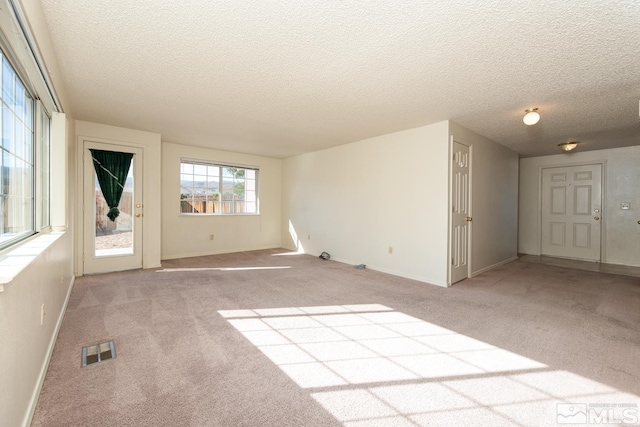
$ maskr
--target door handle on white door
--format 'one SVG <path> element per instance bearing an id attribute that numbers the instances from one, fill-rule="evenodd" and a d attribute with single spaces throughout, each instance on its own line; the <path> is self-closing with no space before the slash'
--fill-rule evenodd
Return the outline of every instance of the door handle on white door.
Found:
<path id="1" fill-rule="evenodd" d="M 598 216 L 594 216 L 595 221 L 596 220 L 599 220 L 601 218 Z"/>

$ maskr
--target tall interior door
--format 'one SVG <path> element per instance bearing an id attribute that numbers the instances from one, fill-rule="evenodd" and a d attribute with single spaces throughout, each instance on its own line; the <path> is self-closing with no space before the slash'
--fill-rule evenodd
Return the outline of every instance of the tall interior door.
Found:
<path id="1" fill-rule="evenodd" d="M 471 220 L 470 211 L 470 152 L 469 147 L 455 141 L 453 142 L 452 173 L 452 199 L 451 197 L 452 209 L 451 248 L 451 282 L 452 284 L 468 277 L 469 261 L 469 248 Z"/>
<path id="2" fill-rule="evenodd" d="M 542 169 L 541 238 L 541 255 L 596 261 L 601 260 L 602 182 L 602 164 L 597 164 L 548 168 Z"/>
<path id="3" fill-rule="evenodd" d="M 142 268 L 142 149 L 133 147 L 85 141 L 83 151 L 83 273 L 88 274 Z M 115 179 L 108 165 L 95 165 L 91 149 L 122 153 L 132 153 L 132 157 L 127 176 L 123 181 Z M 98 181 L 96 171 L 98 167 L 114 178 L 113 182 L 122 188 L 122 194 L 118 206 L 119 214 L 113 221 L 108 217 L 109 207 Z"/>

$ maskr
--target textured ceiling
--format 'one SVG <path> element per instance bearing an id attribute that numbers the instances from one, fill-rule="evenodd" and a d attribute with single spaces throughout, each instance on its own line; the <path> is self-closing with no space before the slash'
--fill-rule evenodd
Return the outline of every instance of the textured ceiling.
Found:
<path id="1" fill-rule="evenodd" d="M 71 104 L 64 106 L 78 119 L 161 133 L 163 140 L 281 158 L 449 119 L 528 156 L 559 153 L 557 143 L 581 140 L 580 151 L 640 144 L 640 2 L 636 0 L 595 0 L 540 2 L 520 1 L 380 0 L 376 1 L 296 0 L 242 2 L 237 0 L 109 0 L 41 0 Z M 521 123 L 525 108 L 539 107 L 542 120 L 530 128 Z"/>

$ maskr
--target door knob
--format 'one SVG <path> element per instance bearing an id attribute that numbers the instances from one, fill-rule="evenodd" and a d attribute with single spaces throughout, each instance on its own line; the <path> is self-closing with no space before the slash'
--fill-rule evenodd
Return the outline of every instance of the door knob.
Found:
<path id="1" fill-rule="evenodd" d="M 137 208 L 141 208 L 142 205 L 138 203 L 134 206 Z"/>
<path id="2" fill-rule="evenodd" d="M 599 220 L 601 218 L 598 216 L 594 216 L 595 221 L 596 220 Z"/>
<path id="3" fill-rule="evenodd" d="M 472 217 L 466 217 L 466 221 L 471 222 L 472 221 Z"/>
<path id="4" fill-rule="evenodd" d="M 135 214 L 135 217 L 139 218 L 141 215 L 139 212 Z"/>

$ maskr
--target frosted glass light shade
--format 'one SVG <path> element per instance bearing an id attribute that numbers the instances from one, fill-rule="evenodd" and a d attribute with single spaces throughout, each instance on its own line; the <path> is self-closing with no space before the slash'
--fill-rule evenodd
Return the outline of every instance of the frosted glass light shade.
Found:
<path id="1" fill-rule="evenodd" d="M 525 116 L 523 118 L 523 122 L 527 125 L 535 125 L 540 120 L 540 116 L 538 112 L 537 113 L 537 108 L 533 108 L 531 109 L 525 110 L 526 112 Z"/>
<path id="2" fill-rule="evenodd" d="M 562 143 L 557 145 L 563 150 L 568 152 L 576 148 L 578 144 L 578 142 L 565 142 L 567 143 Z"/>

